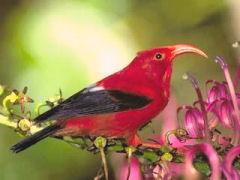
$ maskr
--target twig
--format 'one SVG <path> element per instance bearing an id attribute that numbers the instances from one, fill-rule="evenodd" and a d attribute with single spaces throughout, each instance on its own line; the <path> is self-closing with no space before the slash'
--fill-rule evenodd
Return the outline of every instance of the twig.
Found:
<path id="1" fill-rule="evenodd" d="M 10 121 L 9 122 L 9 118 L 0 114 L 0 124 L 10 127 L 16 129 L 18 126 L 16 122 Z"/>

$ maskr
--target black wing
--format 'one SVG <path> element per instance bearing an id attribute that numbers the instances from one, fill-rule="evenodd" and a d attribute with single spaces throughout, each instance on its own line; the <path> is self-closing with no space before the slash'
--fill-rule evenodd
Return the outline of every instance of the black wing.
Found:
<path id="1" fill-rule="evenodd" d="M 125 111 L 132 109 L 136 109 L 141 108 L 149 104 L 152 101 L 146 97 L 128 93 L 117 90 L 106 90 L 102 89 L 98 90 L 93 90 L 94 86 L 90 88 L 86 88 L 70 97 L 57 106 L 46 112 L 38 116 L 35 120 L 36 124 L 42 122 L 48 119 L 66 119 L 72 117 L 80 116 L 85 115 L 89 115 L 114 112 Z"/>

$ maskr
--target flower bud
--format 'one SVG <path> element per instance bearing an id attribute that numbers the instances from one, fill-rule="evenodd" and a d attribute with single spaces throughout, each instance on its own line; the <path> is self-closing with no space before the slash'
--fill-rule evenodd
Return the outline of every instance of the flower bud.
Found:
<path id="1" fill-rule="evenodd" d="M 96 138 L 94 142 L 95 146 L 98 148 L 104 148 L 106 146 L 107 142 L 108 141 L 104 138 L 100 136 Z"/>
<path id="2" fill-rule="evenodd" d="M 9 101 L 12 103 L 14 103 L 18 100 L 18 96 L 14 91 L 7 97 L 9 97 Z"/>
<path id="3" fill-rule="evenodd" d="M 164 161 L 172 161 L 173 157 L 173 155 L 171 153 L 167 152 L 168 153 L 164 153 L 161 157 L 161 160 Z"/>
<path id="4" fill-rule="evenodd" d="M 19 126 L 20 130 L 25 132 L 29 130 L 30 130 L 31 124 L 31 122 L 27 119 L 21 119 L 18 123 L 18 128 Z"/>

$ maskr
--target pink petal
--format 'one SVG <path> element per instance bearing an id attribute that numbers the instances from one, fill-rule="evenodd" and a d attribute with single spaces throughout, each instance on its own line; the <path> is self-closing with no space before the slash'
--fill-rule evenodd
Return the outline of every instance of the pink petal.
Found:
<path id="1" fill-rule="evenodd" d="M 222 169 L 224 174 L 227 178 L 229 177 L 234 180 L 236 180 L 240 179 L 240 176 L 236 169 L 234 168 L 232 164 L 234 160 L 240 153 L 240 144 L 239 146 L 233 147 L 226 155 L 224 160 L 222 164 Z"/>
<path id="2" fill-rule="evenodd" d="M 220 108 L 220 119 L 223 125 L 229 128 L 233 127 L 234 118 L 233 113 L 234 110 L 232 105 L 230 101 L 228 100 L 226 100 L 222 102 Z"/>
<path id="3" fill-rule="evenodd" d="M 129 180 L 142 180 L 142 177 L 139 164 L 138 159 L 134 157 L 132 157 L 131 160 L 131 166 L 130 164 L 131 168 L 130 173 Z M 119 176 L 119 180 L 125 180 L 127 179 L 128 171 L 128 164 L 127 159 L 122 166 L 120 170 Z"/>
<path id="4" fill-rule="evenodd" d="M 193 107 L 191 108 L 190 108 L 186 111 L 184 121 L 185 128 L 189 134 L 190 137 L 194 138 L 203 137 L 204 133 L 204 122 L 203 117 L 201 113 L 197 108 Z"/>
<path id="5" fill-rule="evenodd" d="M 206 85 L 207 84 L 209 84 L 209 82 L 214 83 L 214 84 L 210 90 L 208 90 L 208 99 L 207 97 L 208 103 L 211 103 L 218 99 L 223 98 L 228 98 L 229 96 L 228 89 L 227 91 L 227 86 L 225 82 L 221 83 L 220 83 L 216 81 L 207 81 Z"/>
<path id="6" fill-rule="evenodd" d="M 225 127 L 229 128 L 233 128 L 235 120 L 234 115 L 233 116 L 234 112 L 233 106 L 231 100 L 222 98 L 215 101 L 208 105 L 207 111 L 213 113 L 217 118 L 221 124 Z"/>

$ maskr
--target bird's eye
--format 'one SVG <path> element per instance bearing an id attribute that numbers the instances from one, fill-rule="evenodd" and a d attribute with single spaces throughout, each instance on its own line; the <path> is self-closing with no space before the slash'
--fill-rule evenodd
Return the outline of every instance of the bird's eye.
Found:
<path id="1" fill-rule="evenodd" d="M 158 60 L 162 60 L 163 58 L 163 54 L 159 53 L 158 52 L 155 56 L 155 59 Z"/>

